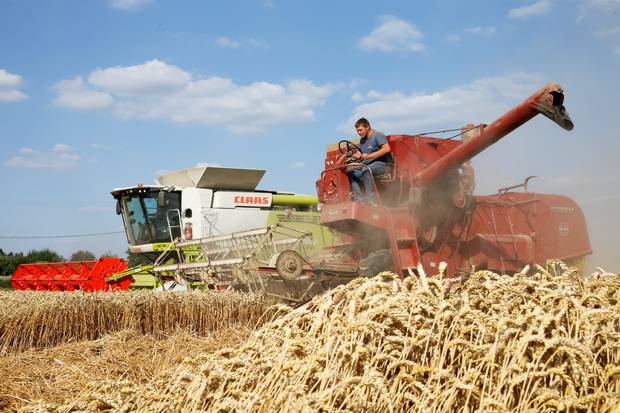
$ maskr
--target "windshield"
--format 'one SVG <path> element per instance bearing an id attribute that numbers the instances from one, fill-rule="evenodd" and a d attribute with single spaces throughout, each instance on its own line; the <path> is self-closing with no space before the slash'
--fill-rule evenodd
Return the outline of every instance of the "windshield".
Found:
<path id="1" fill-rule="evenodd" d="M 165 207 L 158 207 L 158 196 L 159 190 L 135 190 L 130 193 L 122 195 L 119 199 L 122 206 L 122 211 L 127 233 L 128 239 L 131 245 L 138 245 L 159 242 L 171 242 L 168 221 L 173 232 L 174 237 L 180 236 L 179 210 L 180 210 L 181 198 L 180 192 L 164 192 Z"/>

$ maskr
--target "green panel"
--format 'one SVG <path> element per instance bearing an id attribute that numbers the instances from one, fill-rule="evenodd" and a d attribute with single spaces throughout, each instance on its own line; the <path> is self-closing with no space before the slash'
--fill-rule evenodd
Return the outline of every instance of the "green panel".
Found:
<path id="1" fill-rule="evenodd" d="M 112 275 L 106 278 L 106 282 L 111 282 L 130 276 L 132 277 L 134 281 L 131 285 L 131 288 L 154 288 L 158 286 L 158 282 L 156 278 L 152 273 L 153 265 L 143 265 L 126 269 L 126 270 Z"/>
<path id="2" fill-rule="evenodd" d="M 131 288 L 155 288 L 158 286 L 158 282 L 155 276 L 150 273 L 145 272 L 133 275 L 134 281 L 131 285 Z"/>
<path id="3" fill-rule="evenodd" d="M 175 248 L 173 244 L 170 242 L 167 242 L 163 243 L 154 243 L 152 244 L 153 248 L 153 251 L 162 252 L 166 250 L 167 249 L 173 249 Z"/>
<path id="4" fill-rule="evenodd" d="M 278 223 L 284 226 L 312 233 L 313 238 L 315 241 L 318 250 L 333 244 L 333 236 L 328 228 L 320 225 L 320 212 L 301 212 L 290 210 L 276 210 L 274 211 L 270 211 L 267 224 L 270 225 Z"/>
<path id="5" fill-rule="evenodd" d="M 300 195 L 288 195 L 274 194 L 272 197 L 272 205 L 280 205 L 301 206 L 306 205 L 310 206 L 318 204 L 318 196 Z"/>

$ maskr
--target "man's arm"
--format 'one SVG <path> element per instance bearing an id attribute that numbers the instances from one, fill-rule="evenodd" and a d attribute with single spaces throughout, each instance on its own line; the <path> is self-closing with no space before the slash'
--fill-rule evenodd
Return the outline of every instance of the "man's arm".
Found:
<path id="1" fill-rule="evenodd" d="M 380 149 L 374 152 L 368 154 L 364 153 L 360 157 L 365 160 L 367 159 L 371 159 L 378 158 L 382 156 L 391 152 L 391 149 L 388 143 L 386 143 L 382 145 Z"/>

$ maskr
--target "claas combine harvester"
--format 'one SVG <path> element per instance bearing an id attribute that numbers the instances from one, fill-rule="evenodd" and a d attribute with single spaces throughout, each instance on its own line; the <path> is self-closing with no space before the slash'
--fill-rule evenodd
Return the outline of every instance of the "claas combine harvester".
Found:
<path id="1" fill-rule="evenodd" d="M 157 280 L 172 280 L 189 288 L 197 283 L 219 289 L 234 288 L 283 296 L 292 300 L 303 300 L 320 291 L 359 276 L 368 276 L 389 269 L 403 276 L 417 274 L 421 267 L 434 274 L 440 267 L 449 277 L 476 268 L 514 274 L 526 265 L 554 259 L 577 262 L 592 252 L 584 217 L 577 203 L 564 196 L 528 192 L 528 178 L 521 184 L 500 189 L 497 194 L 483 196 L 473 195 L 475 183 L 470 159 L 537 115 L 542 114 L 567 130 L 572 130 L 573 124 L 563 105 L 564 95 L 560 85 L 550 83 L 489 125 L 470 125 L 462 130 L 460 140 L 417 135 L 392 135 L 387 137 L 394 163 L 384 175 L 373 177 L 380 204 L 373 206 L 350 199 L 350 186 L 347 172 L 353 168 L 368 168 L 357 161 L 358 146 L 356 142 L 344 140 L 328 147 L 323 170 L 316 184 L 320 206 L 320 231 L 291 227 L 284 219 L 262 227 L 188 239 L 181 234 L 166 244 L 155 260 L 152 271 Z M 179 218 L 178 228 L 184 227 L 182 209 L 173 215 Z M 174 225 L 167 220 L 169 236 Z"/>
<path id="2" fill-rule="evenodd" d="M 179 261 L 178 253 L 187 254 L 188 258 L 196 255 L 196 247 L 178 247 L 174 242 L 215 237 L 255 228 L 276 225 L 285 225 L 296 234 L 310 234 L 311 238 L 321 246 L 330 240 L 331 235 L 326 227 L 320 225 L 320 215 L 317 209 L 318 197 L 256 189 L 266 171 L 255 169 L 227 168 L 208 166 L 182 169 L 164 174 L 152 185 L 137 184 L 133 186 L 113 189 L 112 195 L 116 201 L 116 211 L 123 221 L 130 251 L 142 257 L 145 262 L 154 262 L 159 256 L 165 263 Z M 153 265 L 143 265 L 127 269 L 127 262 L 121 258 L 104 258 L 90 261 L 32 264 L 21 265 L 11 279 L 15 289 L 64 291 L 69 290 L 101 291 L 159 287 L 170 277 L 166 274 L 160 277 L 153 270 Z M 221 251 L 228 255 L 231 251 Z"/>

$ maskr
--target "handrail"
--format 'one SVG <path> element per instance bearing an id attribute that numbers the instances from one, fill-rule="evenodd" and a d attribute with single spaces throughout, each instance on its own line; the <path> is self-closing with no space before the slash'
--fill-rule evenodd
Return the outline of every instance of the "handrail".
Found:
<path id="1" fill-rule="evenodd" d="M 510 190 L 522 187 L 524 188 L 524 192 L 529 192 L 528 189 L 528 184 L 530 180 L 537 177 L 537 176 L 533 175 L 532 176 L 528 176 L 524 181 L 523 183 L 510 186 L 501 188 L 498 189 L 498 194 L 502 194 L 506 193 Z"/>

